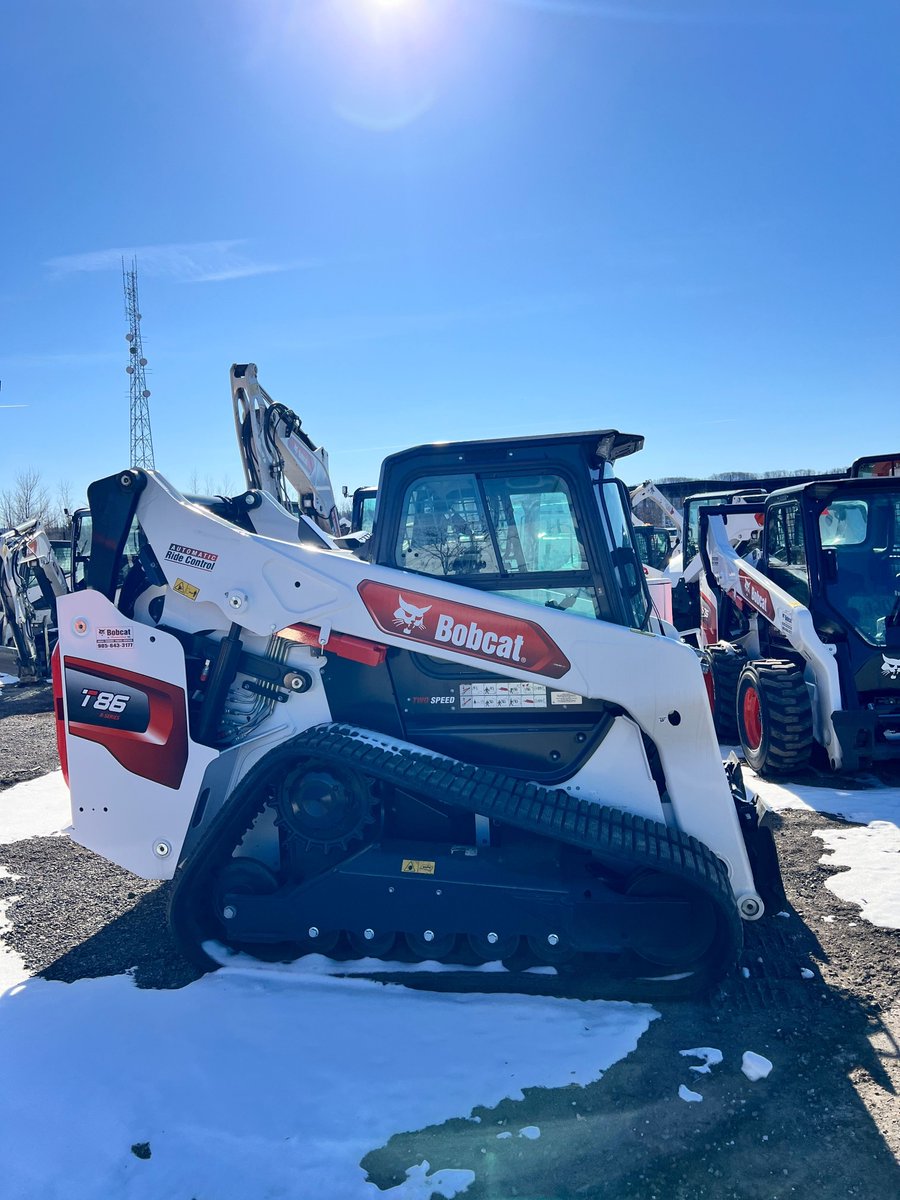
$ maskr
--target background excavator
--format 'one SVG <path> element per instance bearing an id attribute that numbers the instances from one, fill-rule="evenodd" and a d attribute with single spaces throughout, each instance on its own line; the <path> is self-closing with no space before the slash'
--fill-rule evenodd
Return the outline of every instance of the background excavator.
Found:
<path id="1" fill-rule="evenodd" d="M 611 960 L 640 976 L 685 973 L 704 986 L 730 968 L 740 951 L 743 922 L 759 919 L 780 886 L 773 845 L 735 771 L 722 767 L 697 652 L 659 633 L 634 545 L 627 492 L 614 474 L 617 460 L 642 448 L 643 438 L 613 430 L 520 439 L 421 446 L 389 457 L 382 466 L 377 522 L 362 559 L 331 536 L 329 503 L 292 505 L 277 489 L 293 463 L 297 425 L 254 386 L 255 367 L 234 367 L 232 377 L 242 451 L 257 462 L 256 484 L 237 497 L 189 501 L 155 471 L 128 470 L 93 483 L 88 493 L 95 540 L 84 588 L 60 600 L 60 649 L 53 662 L 60 752 L 71 790 L 74 839 L 146 878 L 173 879 L 169 920 L 182 949 L 207 968 L 227 947 L 283 958 L 313 951 L 436 959 L 546 963 L 574 973 Z M 260 439 L 270 439 L 271 475 L 260 470 Z"/>

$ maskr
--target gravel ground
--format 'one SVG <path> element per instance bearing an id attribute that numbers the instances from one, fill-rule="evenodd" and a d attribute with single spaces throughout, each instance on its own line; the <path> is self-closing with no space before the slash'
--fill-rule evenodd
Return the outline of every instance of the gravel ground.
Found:
<path id="1" fill-rule="evenodd" d="M 634 1053 L 587 1089 L 531 1090 L 523 1101 L 475 1111 L 481 1122 L 461 1120 L 397 1137 L 363 1161 L 373 1181 L 383 1189 L 401 1181 L 409 1164 L 427 1158 L 433 1167 L 470 1166 L 477 1174 L 466 1200 L 507 1197 L 669 1200 L 777 1200 L 815 1195 L 823 1200 L 853 1197 L 875 1200 L 900 1194 L 900 932 L 873 928 L 823 886 L 833 870 L 819 862 L 823 844 L 811 832 L 843 824 L 816 814 L 788 811 L 773 821 L 789 904 L 788 915 L 750 929 L 744 959 L 749 978 L 731 978 L 709 1000 L 658 1004 L 663 1019 L 653 1023 Z M 7 937 L 35 973 L 65 981 L 132 970 L 141 987 L 181 987 L 195 975 L 169 940 L 165 927 L 166 885 L 142 881 L 62 838 L 41 838 L 0 848 L 0 863 L 19 878 L 0 880 L 0 899 L 14 894 Z M 48 688 L 6 689 L 0 692 L 0 789 L 57 767 L 55 739 Z M 726 1059 L 708 1075 L 696 1075 L 678 1051 L 702 1045 L 718 1047 Z M 770 1078 L 752 1083 L 739 1070 L 744 1050 L 760 1052 L 776 1064 Z M 703 1103 L 686 1103 L 677 1097 L 680 1083 L 703 1095 Z M 514 1136 L 528 1124 L 541 1128 L 535 1141 Z M 813 970 L 813 979 L 802 979 L 801 967 Z"/>

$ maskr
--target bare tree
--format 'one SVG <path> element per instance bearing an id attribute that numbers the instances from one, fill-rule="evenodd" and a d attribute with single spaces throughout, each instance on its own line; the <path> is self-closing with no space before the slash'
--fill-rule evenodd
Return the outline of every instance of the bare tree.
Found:
<path id="1" fill-rule="evenodd" d="M 68 479 L 63 479 L 57 482 L 54 500 L 47 513 L 46 520 L 49 529 L 61 533 L 68 533 L 71 528 L 71 513 L 74 507 L 73 502 L 72 485 Z"/>
<path id="2" fill-rule="evenodd" d="M 5 528 L 16 526 L 31 518 L 35 517 L 45 524 L 51 507 L 50 494 L 42 482 L 40 472 L 35 468 L 31 467 L 19 472 L 12 487 L 0 493 L 0 524 Z"/>

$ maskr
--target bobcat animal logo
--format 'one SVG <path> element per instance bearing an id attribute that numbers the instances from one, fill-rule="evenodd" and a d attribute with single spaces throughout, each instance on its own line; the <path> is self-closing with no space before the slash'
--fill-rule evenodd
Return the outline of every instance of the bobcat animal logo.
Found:
<path id="1" fill-rule="evenodd" d="M 404 599 L 402 595 L 398 593 L 399 606 L 393 614 L 395 624 L 405 634 L 409 634 L 416 629 L 424 630 L 424 616 L 433 606 L 416 607 Z"/>
<path id="2" fill-rule="evenodd" d="M 900 658 L 894 659 L 890 658 L 886 655 L 883 656 L 882 674 L 891 679 L 896 679 L 900 678 Z"/>

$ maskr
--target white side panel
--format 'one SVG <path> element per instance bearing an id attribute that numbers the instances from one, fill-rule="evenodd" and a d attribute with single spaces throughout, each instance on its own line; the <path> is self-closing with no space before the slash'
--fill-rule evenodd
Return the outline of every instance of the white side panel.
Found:
<path id="1" fill-rule="evenodd" d="M 587 763 L 562 786 L 573 795 L 624 810 L 665 824 L 665 818 L 657 789 L 650 771 L 639 730 L 634 722 L 624 717 L 617 717 L 611 730 Z"/>
<path id="2" fill-rule="evenodd" d="M 187 738 L 187 762 L 177 789 L 130 771 L 103 745 L 68 732 L 67 746 L 74 840 L 146 879 L 166 879 L 173 875 L 206 767 L 218 753 Z M 179 642 L 172 636 L 125 618 L 104 596 L 94 591 L 84 591 L 62 597 L 58 604 L 62 668 L 74 660 L 95 663 L 98 673 L 109 668 L 133 672 L 185 690 L 184 656 Z M 128 630 L 130 635 L 109 638 L 103 630 Z M 63 687 L 67 729 L 72 718 Z"/>

